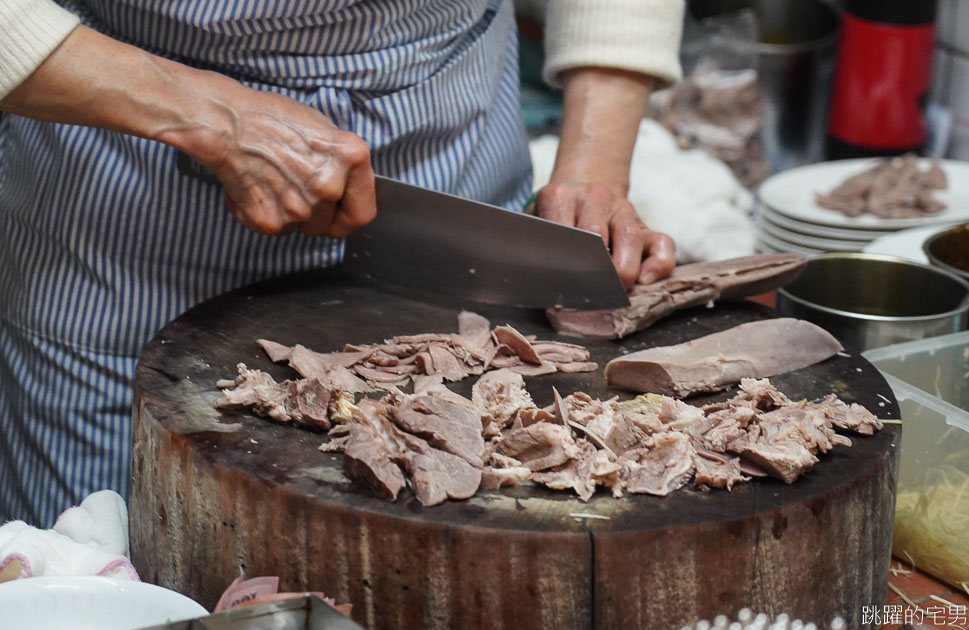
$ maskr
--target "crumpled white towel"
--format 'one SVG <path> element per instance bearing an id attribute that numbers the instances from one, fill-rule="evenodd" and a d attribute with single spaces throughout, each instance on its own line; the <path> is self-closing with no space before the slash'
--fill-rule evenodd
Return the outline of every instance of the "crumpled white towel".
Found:
<path id="1" fill-rule="evenodd" d="M 60 515 L 52 530 L 40 530 L 21 521 L 13 521 L 0 526 L 0 582 L 11 579 L 41 576 L 97 575 L 137 580 L 141 580 L 128 557 L 128 519 L 124 500 L 115 492 L 106 490 L 91 494 L 78 506 L 70 508 Z"/>

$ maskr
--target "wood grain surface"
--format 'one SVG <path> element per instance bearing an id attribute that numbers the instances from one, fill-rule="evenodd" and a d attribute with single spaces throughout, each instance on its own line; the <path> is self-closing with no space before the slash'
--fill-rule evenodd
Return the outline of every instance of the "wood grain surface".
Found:
<path id="1" fill-rule="evenodd" d="M 852 436 L 854 447 L 837 447 L 792 487 L 768 478 L 736 486 L 732 492 L 683 489 L 665 498 L 635 495 L 616 500 L 601 490 L 587 503 L 570 494 L 532 486 L 481 492 L 473 498 L 424 509 L 406 489 L 394 504 L 373 497 L 342 475 L 342 455 L 318 452 L 322 435 L 246 415 L 227 415 L 214 409 L 217 379 L 234 377 L 236 362 L 268 371 L 279 379 L 295 377 L 290 367 L 271 364 L 254 341 L 261 337 L 323 351 L 341 350 L 344 343 L 375 343 L 396 334 L 457 331 L 456 313 L 465 308 L 543 339 L 577 340 L 557 336 L 539 311 L 465 303 L 352 281 L 336 272 L 313 272 L 251 286 L 205 302 L 167 325 L 143 350 L 136 376 L 131 532 L 133 561 L 144 579 L 182 592 L 210 607 L 236 575 L 280 575 L 283 590 L 319 590 L 354 607 L 354 617 L 369 628 L 675 628 L 722 613 L 730 615 L 744 607 L 825 623 L 837 615 L 857 621 L 863 606 L 883 604 L 887 581 L 900 428 L 891 424 L 873 437 Z M 579 390 L 600 398 L 633 394 L 607 388 L 600 367 L 619 354 L 678 342 L 777 314 L 752 302 L 721 302 L 714 308 L 688 309 L 624 340 L 582 340 L 600 366 L 598 372 L 525 378 L 537 405 L 550 404 L 554 385 L 563 395 Z M 878 372 L 860 356 L 837 356 L 822 363 L 770 379 L 792 398 L 815 399 L 833 391 L 847 402 L 860 402 L 882 418 L 899 417 L 892 393 Z M 473 378 L 451 386 L 469 396 Z M 694 404 L 727 397 L 729 392 L 688 401 Z"/>

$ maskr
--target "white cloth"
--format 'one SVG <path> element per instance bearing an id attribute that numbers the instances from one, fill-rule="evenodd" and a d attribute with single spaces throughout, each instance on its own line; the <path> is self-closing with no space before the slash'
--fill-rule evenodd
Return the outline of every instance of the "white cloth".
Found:
<path id="1" fill-rule="evenodd" d="M 681 70 L 678 53 L 681 36 L 685 3 L 681 0 L 552 0 L 548 5 L 545 29 L 545 49 L 546 55 L 543 76 L 548 83 L 557 86 L 561 84 L 560 76 L 563 71 L 579 67 L 592 66 L 616 68 L 654 76 L 663 87 L 681 79 Z"/>
<path id="2" fill-rule="evenodd" d="M 112 491 L 106 490 L 91 494 L 79 506 L 70 508 L 61 515 L 52 530 L 40 530 L 21 521 L 9 522 L 0 527 L 0 581 L 20 578 L 49 576 L 99 575 L 140 581 L 139 577 L 128 557 L 128 523 L 126 506 L 121 496 Z"/>
<path id="3" fill-rule="evenodd" d="M 69 34 L 79 23 L 78 17 L 63 9 L 51 0 L 1 0 L 0 5 L 0 98 L 4 97 L 31 74 Z"/>
<path id="4" fill-rule="evenodd" d="M 726 165 L 699 149 L 681 151 L 670 133 L 657 122 L 645 118 L 641 123 L 631 163 L 628 198 L 645 224 L 651 229 L 668 234 L 676 242 L 677 263 L 714 261 L 755 254 L 756 230 L 750 215 L 754 198 L 737 180 Z M 530 149 L 534 172 L 534 189 L 538 190 L 549 182 L 559 141 L 555 136 L 545 136 L 530 142 Z"/>

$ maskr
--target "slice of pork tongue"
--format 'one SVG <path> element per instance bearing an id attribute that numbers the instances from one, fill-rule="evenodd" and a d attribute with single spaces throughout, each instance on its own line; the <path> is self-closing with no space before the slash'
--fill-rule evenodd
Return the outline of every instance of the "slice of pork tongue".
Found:
<path id="1" fill-rule="evenodd" d="M 743 378 L 763 378 L 803 368 L 824 360 L 842 350 L 841 344 L 827 332 L 811 323 L 791 318 L 778 318 L 743 324 L 727 330 L 702 337 L 678 345 L 653 348 L 618 357 L 607 364 L 605 374 L 609 385 L 637 391 L 684 397 L 697 392 L 715 391 L 738 382 Z"/>
<path id="2" fill-rule="evenodd" d="M 389 406 L 369 399 L 364 399 L 353 413 L 353 422 L 344 452 L 344 470 L 349 478 L 360 483 L 370 489 L 376 496 L 394 501 L 405 484 L 405 479 L 402 471 L 395 461 L 400 457 L 400 448 L 393 434 L 393 427 L 388 420 Z"/>
<path id="3" fill-rule="evenodd" d="M 647 327 L 676 310 L 709 302 L 719 298 L 734 298 L 755 295 L 784 286 L 800 273 L 805 263 L 802 257 L 791 254 L 767 254 L 736 258 L 717 262 L 688 264 L 677 267 L 668 278 L 649 285 L 635 285 L 630 292 L 630 306 L 614 310 L 581 311 L 564 309 L 550 309 L 547 313 L 553 327 L 561 333 L 610 338 L 620 338 Z"/>
<path id="4" fill-rule="evenodd" d="M 389 416 L 399 428 L 425 440 L 432 446 L 457 456 L 474 466 L 479 468 L 483 466 L 482 457 L 485 445 L 480 415 L 465 407 L 441 398 L 427 395 L 415 397 L 409 401 L 405 407 L 394 407 Z"/>
<path id="5" fill-rule="evenodd" d="M 397 433 L 401 448 L 396 460 L 400 462 L 410 475 L 414 492 L 420 502 L 426 506 L 438 505 L 448 498 L 457 499 L 465 499 L 474 495 L 480 485 L 482 477 L 481 471 L 456 455 L 434 448 L 424 440 L 401 431 Z"/>

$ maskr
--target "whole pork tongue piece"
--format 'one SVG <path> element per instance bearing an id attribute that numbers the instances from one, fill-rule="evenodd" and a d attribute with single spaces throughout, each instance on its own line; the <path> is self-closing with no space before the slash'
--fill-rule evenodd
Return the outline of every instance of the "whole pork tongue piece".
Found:
<path id="1" fill-rule="evenodd" d="M 743 378 L 762 378 L 792 371 L 823 361 L 843 349 L 834 337 L 814 324 L 791 318 L 779 318 L 743 324 L 727 330 L 695 339 L 678 345 L 652 348 L 616 358 L 606 364 L 605 373 L 608 385 L 640 392 L 647 392 L 682 397 L 698 392 L 715 391 L 738 382 Z"/>

